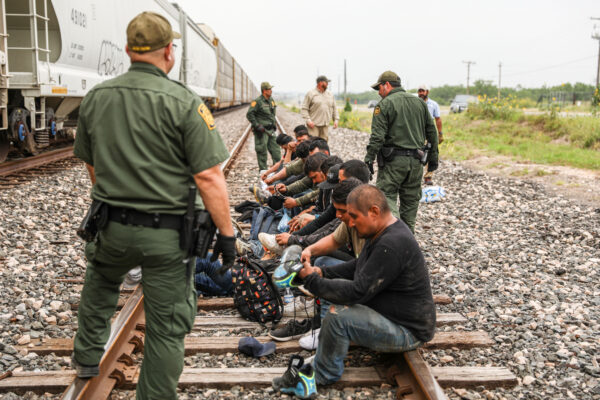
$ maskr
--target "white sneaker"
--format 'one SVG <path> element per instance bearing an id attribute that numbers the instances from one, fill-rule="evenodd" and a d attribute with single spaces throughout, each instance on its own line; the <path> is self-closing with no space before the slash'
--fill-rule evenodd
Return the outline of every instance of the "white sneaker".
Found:
<path id="1" fill-rule="evenodd" d="M 276 235 L 272 234 L 269 234 L 262 232 L 258 234 L 258 239 L 264 247 L 275 254 L 280 255 L 283 253 L 283 247 L 278 244 L 276 240 Z"/>
<path id="2" fill-rule="evenodd" d="M 317 349 L 318 345 L 318 338 L 320 331 L 321 328 L 317 328 L 319 329 L 309 331 L 306 335 L 302 336 L 299 340 L 299 344 L 303 349 L 311 351 Z M 307 362 L 306 359 L 305 362 Z"/>
<path id="3" fill-rule="evenodd" d="M 315 308 L 314 299 L 307 299 L 304 297 L 294 296 L 294 301 L 284 305 L 283 317 L 292 317 L 296 316 L 299 318 L 304 318 L 313 317 L 315 312 Z"/>

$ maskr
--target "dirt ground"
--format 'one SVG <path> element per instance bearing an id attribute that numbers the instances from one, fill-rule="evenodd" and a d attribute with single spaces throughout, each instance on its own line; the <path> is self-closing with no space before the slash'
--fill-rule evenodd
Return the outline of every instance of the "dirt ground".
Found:
<path id="1" fill-rule="evenodd" d="M 551 193 L 557 193 L 574 200 L 582 204 L 594 207 L 600 207 L 600 172 L 563 166 L 554 166 L 522 162 L 518 162 L 508 157 L 498 156 L 479 156 L 475 158 L 460 162 L 470 168 L 490 174 L 517 179 L 534 181 L 541 184 Z"/>

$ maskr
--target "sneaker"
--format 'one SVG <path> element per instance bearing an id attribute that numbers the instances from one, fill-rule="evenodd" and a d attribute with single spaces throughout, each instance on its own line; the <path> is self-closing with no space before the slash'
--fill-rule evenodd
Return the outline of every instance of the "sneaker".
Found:
<path id="1" fill-rule="evenodd" d="M 292 355 L 289 361 L 288 367 L 285 373 L 280 377 L 274 379 L 272 385 L 275 390 L 288 394 L 292 394 L 302 399 L 313 399 L 317 397 L 317 391 L 315 379 L 315 373 L 314 369 L 310 363 L 305 363 L 303 358 L 298 355 Z"/>
<path id="2" fill-rule="evenodd" d="M 261 189 L 258 185 L 254 184 L 249 187 L 250 192 L 254 195 L 254 196 L 257 202 L 261 204 L 266 204 L 270 195 L 266 191 Z"/>
<path id="3" fill-rule="evenodd" d="M 81 364 L 75 359 L 74 355 L 72 355 L 71 360 L 71 365 L 76 371 L 78 378 L 89 378 L 94 377 L 99 375 L 99 366 L 97 365 L 89 366 Z"/>
<path id="4" fill-rule="evenodd" d="M 295 320 L 292 320 L 286 323 L 283 327 L 271 330 L 268 335 L 272 338 L 277 341 L 287 341 L 299 338 L 311 329 L 311 319 L 304 319 L 299 322 Z"/>
<path id="5" fill-rule="evenodd" d="M 275 254 L 280 255 L 283 253 L 283 247 L 277 243 L 276 239 L 276 235 L 262 232 L 258 234 L 258 239 L 264 247 Z"/>
<path id="6" fill-rule="evenodd" d="M 297 315 L 301 317 L 310 317 L 314 316 L 315 308 L 314 299 L 307 299 L 301 296 L 294 297 L 294 301 L 284 305 L 283 317 L 294 317 Z"/>
<path id="7" fill-rule="evenodd" d="M 310 331 L 299 339 L 299 344 L 303 349 L 311 351 L 311 350 L 315 350 L 318 346 L 318 341 L 319 341 L 318 337 L 320 332 L 320 328 L 318 328 L 318 329 Z"/>
<path id="8" fill-rule="evenodd" d="M 123 283 L 125 288 L 132 288 L 134 287 L 141 282 L 142 276 L 142 271 L 141 266 L 137 266 L 130 270 L 126 276 Z"/>
<path id="9" fill-rule="evenodd" d="M 237 238 L 235 242 L 235 248 L 238 255 L 238 256 L 242 256 L 250 254 L 253 254 L 253 250 L 250 244 L 243 240 L 239 238 Z"/>

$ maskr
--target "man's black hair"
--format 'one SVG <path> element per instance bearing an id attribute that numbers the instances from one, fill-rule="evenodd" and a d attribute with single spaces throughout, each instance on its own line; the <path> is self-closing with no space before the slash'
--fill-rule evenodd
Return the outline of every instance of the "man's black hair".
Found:
<path id="1" fill-rule="evenodd" d="M 297 157 L 304 159 L 308 157 L 310 152 L 309 147 L 310 145 L 307 140 L 298 144 L 295 151 Z"/>
<path id="2" fill-rule="evenodd" d="M 322 164 L 328 157 L 327 155 L 319 152 L 309 156 L 308 157 L 305 162 L 304 167 L 304 172 L 307 177 L 310 172 L 320 172 L 320 168 Z"/>
<path id="3" fill-rule="evenodd" d="M 353 177 L 359 179 L 363 183 L 368 183 L 370 179 L 370 172 L 368 166 L 362 161 L 356 159 L 352 159 L 347 161 L 342 164 L 340 168 L 343 172 L 344 176 L 347 178 Z"/>
<path id="4" fill-rule="evenodd" d="M 361 181 L 355 178 L 349 178 L 337 184 L 333 189 L 331 200 L 336 203 L 342 204 L 346 204 L 349 194 L 357 187 L 363 184 Z"/>
<path id="5" fill-rule="evenodd" d="M 315 148 L 319 148 L 322 151 L 330 151 L 327 141 L 321 138 L 317 137 L 310 139 L 310 146 L 309 151 L 312 152 Z"/>
<path id="6" fill-rule="evenodd" d="M 280 146 L 287 144 L 293 140 L 292 137 L 282 133 L 281 133 L 277 136 L 276 141 L 276 143 Z"/>
<path id="7" fill-rule="evenodd" d="M 362 184 L 354 189 L 347 198 L 347 204 L 351 204 L 359 210 L 363 215 L 367 215 L 369 209 L 373 206 L 377 206 L 383 215 L 391 211 L 385 195 L 380 189 L 373 185 L 367 184 Z"/>
<path id="8" fill-rule="evenodd" d="M 294 128 L 294 133 L 297 139 L 300 136 L 309 135 L 308 128 L 304 125 L 299 125 Z"/>
<path id="9" fill-rule="evenodd" d="M 343 163 L 343 161 L 340 157 L 336 156 L 329 156 L 321 165 L 321 170 L 324 174 L 328 174 L 327 173 L 332 166 Z"/>

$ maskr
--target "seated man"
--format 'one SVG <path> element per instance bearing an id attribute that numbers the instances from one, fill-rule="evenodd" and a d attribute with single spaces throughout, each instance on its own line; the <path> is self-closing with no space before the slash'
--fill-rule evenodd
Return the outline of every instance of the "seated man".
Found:
<path id="1" fill-rule="evenodd" d="M 314 220 L 299 230 L 292 233 L 282 233 L 276 236 L 276 240 L 279 245 L 283 246 L 295 244 L 299 244 L 303 241 L 302 237 L 315 233 L 319 230 L 327 225 L 332 221 L 336 220 L 336 211 L 334 206 L 330 203 L 323 212 Z M 367 165 L 363 161 L 355 160 L 349 160 L 341 164 L 339 169 L 337 182 L 333 177 L 328 177 L 332 187 L 348 178 L 353 177 L 358 179 L 363 183 L 369 183 L 370 172 Z M 318 237 L 326 236 L 329 232 Z"/>
<path id="2" fill-rule="evenodd" d="M 336 382 L 342 376 L 345 358 L 350 342 L 381 352 L 401 352 L 413 350 L 434 337 L 436 315 L 428 272 L 423 255 L 414 237 L 406 224 L 392 215 L 384 194 L 373 185 L 361 185 L 352 191 L 347 200 L 347 212 L 349 216 L 349 226 L 356 229 L 360 237 L 368 240 L 359 258 L 336 266 L 319 268 L 310 265 L 308 257 L 303 257 L 304 267 L 299 274 L 304 280 L 304 288 L 333 304 L 322 323 L 314 364 L 317 385 L 326 385 Z"/>
<path id="3" fill-rule="evenodd" d="M 269 174 L 274 173 L 280 171 L 283 166 L 287 164 L 291 161 L 296 159 L 297 157 L 295 153 L 295 150 L 297 142 L 294 141 L 292 137 L 282 133 L 281 133 L 276 137 L 276 142 L 281 148 L 283 150 L 281 159 L 275 163 L 268 169 L 261 173 L 261 180 L 265 181 L 264 180 Z"/>

